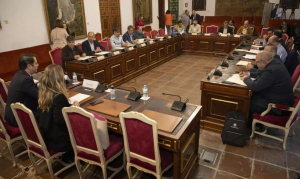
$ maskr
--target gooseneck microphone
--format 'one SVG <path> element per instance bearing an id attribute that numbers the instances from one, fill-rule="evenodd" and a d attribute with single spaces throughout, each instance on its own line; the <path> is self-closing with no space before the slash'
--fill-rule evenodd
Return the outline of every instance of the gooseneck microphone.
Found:
<path id="1" fill-rule="evenodd" d="M 129 100 L 135 101 L 141 98 L 141 96 L 140 92 L 137 92 L 135 87 L 130 86 L 128 87 L 121 87 L 123 88 L 119 87 L 117 89 L 125 90 L 126 91 L 130 91 L 130 92 L 127 98 Z M 125 88 L 132 88 L 136 91 L 132 91 L 124 89 Z"/>
<path id="2" fill-rule="evenodd" d="M 176 101 L 175 99 L 171 107 L 171 110 L 182 111 L 186 108 L 186 103 L 188 100 L 185 102 L 181 102 L 181 97 L 178 95 L 171 94 L 165 93 L 161 93 L 164 95 L 174 96 L 179 97 L 180 101 Z"/>
<path id="3" fill-rule="evenodd" d="M 181 96 L 172 94 L 164 93 L 161 94 L 166 95 L 179 97 L 181 103 Z"/>

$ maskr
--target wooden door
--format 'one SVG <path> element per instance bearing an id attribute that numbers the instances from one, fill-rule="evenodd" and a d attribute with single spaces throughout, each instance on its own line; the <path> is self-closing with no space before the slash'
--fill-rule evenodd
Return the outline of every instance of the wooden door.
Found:
<path id="1" fill-rule="evenodd" d="M 114 27 L 118 27 L 119 28 L 121 33 L 121 27 L 120 8 L 120 4 L 119 0 L 99 0 L 100 15 L 101 21 L 102 36 L 103 38 L 107 37 L 111 37 L 113 33 L 113 29 Z"/>
<path id="2" fill-rule="evenodd" d="M 165 29 L 165 0 L 158 0 L 159 12 L 159 28 Z"/>

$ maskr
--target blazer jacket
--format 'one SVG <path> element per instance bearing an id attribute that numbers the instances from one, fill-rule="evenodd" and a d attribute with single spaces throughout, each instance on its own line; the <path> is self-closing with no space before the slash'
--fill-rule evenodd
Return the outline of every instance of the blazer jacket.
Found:
<path id="1" fill-rule="evenodd" d="M 252 36 L 253 35 L 253 31 L 252 28 L 248 27 L 247 32 L 247 34 L 243 34 L 244 35 L 248 35 Z M 237 32 L 236 34 L 240 35 L 241 34 L 242 34 L 243 30 L 243 26 L 241 26 Z"/>
<path id="2" fill-rule="evenodd" d="M 39 118 L 38 123 L 46 145 L 48 147 L 56 152 L 62 152 L 69 151 L 73 148 L 72 147 L 68 131 L 62 112 L 62 108 L 67 107 L 71 106 L 70 105 L 67 98 L 66 98 L 64 94 L 57 94 L 57 95 L 53 97 L 53 105 L 50 107 L 49 112 L 45 111 L 43 112 L 40 108 L 39 111 Z"/>
<path id="3" fill-rule="evenodd" d="M 228 27 L 227 28 L 227 33 L 233 34 L 232 28 Z M 218 32 L 221 33 L 223 33 L 224 27 L 222 26 L 219 30 Z"/>
<path id="4" fill-rule="evenodd" d="M 89 41 L 87 40 L 83 42 L 82 45 L 82 49 L 85 54 L 86 52 L 86 55 L 94 55 L 95 53 L 95 51 L 92 51 L 90 45 Z M 95 40 L 93 41 L 94 45 L 94 49 L 97 49 L 95 48 L 100 47 L 101 50 L 104 51 L 105 51 L 105 48 L 98 43 L 99 42 Z"/>
<path id="5" fill-rule="evenodd" d="M 197 22 L 200 26 L 201 24 L 201 16 L 200 15 L 196 13 L 196 15 L 195 19 L 197 19 Z M 194 17 L 193 13 L 190 17 L 190 18 L 193 22 Z M 193 23 L 192 21 L 191 23 Z"/>
<path id="6" fill-rule="evenodd" d="M 293 86 L 291 81 L 291 77 L 283 63 L 278 60 L 273 59 L 258 75 L 254 81 L 249 77 L 245 78 L 244 81 L 245 83 L 253 93 L 251 100 L 251 103 L 264 108 L 267 108 L 268 104 L 271 103 L 283 105 L 288 106 L 293 106 L 294 102 Z"/>
<path id="7" fill-rule="evenodd" d="M 5 119 L 10 125 L 14 126 L 18 126 L 18 125 L 12 112 L 10 105 L 13 103 L 19 102 L 23 104 L 28 108 L 35 114 L 37 110 L 38 104 L 38 90 L 37 85 L 33 82 L 33 77 L 29 75 L 26 71 L 22 70 L 19 70 L 14 76 L 8 88 L 8 95 L 7 102 L 5 110 Z"/>
<path id="8" fill-rule="evenodd" d="M 194 26 L 195 25 L 190 25 L 189 29 L 189 33 L 201 33 L 201 27 L 198 23 L 196 26 L 197 31 L 195 32 L 193 32 Z"/>
<path id="9" fill-rule="evenodd" d="M 82 56 L 83 52 L 83 51 L 79 49 L 76 45 L 75 45 L 72 50 L 67 44 L 63 49 L 62 47 L 61 57 L 63 62 L 62 63 L 63 68 L 65 71 L 65 61 L 70 61 L 75 60 L 74 57 L 75 55 L 79 55 Z"/>
<path id="10" fill-rule="evenodd" d="M 124 42 L 126 43 L 126 41 L 130 42 L 132 44 L 135 42 L 131 41 L 131 40 L 130 36 L 128 32 L 127 32 L 123 34 L 125 35 L 122 36 Z M 136 40 L 136 37 L 133 32 L 132 36 L 132 40 Z"/>

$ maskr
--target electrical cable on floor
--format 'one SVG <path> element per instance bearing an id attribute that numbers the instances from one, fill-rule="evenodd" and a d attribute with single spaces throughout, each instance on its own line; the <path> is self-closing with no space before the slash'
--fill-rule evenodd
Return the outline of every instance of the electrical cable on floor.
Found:
<path id="1" fill-rule="evenodd" d="M 15 176 L 10 179 L 14 179 L 18 177 L 24 173 L 24 172 L 28 172 L 30 167 L 31 167 L 34 165 L 32 164 L 28 166 L 23 169 L 22 172 L 19 173 Z M 35 162 L 38 163 L 42 160 L 44 160 L 42 158 L 37 161 Z"/>

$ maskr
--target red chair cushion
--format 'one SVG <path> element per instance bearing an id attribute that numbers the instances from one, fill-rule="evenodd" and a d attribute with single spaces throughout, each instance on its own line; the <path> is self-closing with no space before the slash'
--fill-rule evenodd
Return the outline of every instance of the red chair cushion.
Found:
<path id="1" fill-rule="evenodd" d="M 44 151 L 43 150 L 32 145 L 29 146 L 29 150 L 30 150 L 39 154 L 45 157 Z M 57 153 L 51 149 L 47 149 L 49 153 L 50 157 L 51 156 L 55 154 Z"/>
<path id="2" fill-rule="evenodd" d="M 55 64 L 62 66 L 63 61 L 62 63 L 61 53 L 62 51 L 59 47 L 58 49 L 54 49 L 56 50 L 50 52 L 54 63 Z"/>
<path id="3" fill-rule="evenodd" d="M 145 32 L 144 35 L 145 36 L 150 38 L 150 33 L 149 32 Z"/>
<path id="4" fill-rule="evenodd" d="M 171 164 L 173 163 L 173 153 L 163 149 L 158 149 L 160 150 L 161 164 L 161 171 L 162 171 Z M 150 164 L 146 162 L 141 161 L 141 160 L 135 158 L 131 158 L 130 161 L 130 163 L 135 164 L 142 167 L 152 171 L 155 172 L 156 172 L 156 166 Z"/>
<path id="5" fill-rule="evenodd" d="M 211 33 L 216 34 L 218 31 L 218 27 L 212 26 L 208 27 L 210 26 L 207 26 L 207 31 L 206 29 L 207 32 L 205 33 Z"/>
<path id="6" fill-rule="evenodd" d="M 100 121 L 106 121 L 106 119 L 96 113 L 91 111 L 90 113 L 92 113 L 94 115 L 95 119 L 99 120 Z"/>
<path id="7" fill-rule="evenodd" d="M 77 46 L 81 51 L 82 49 L 82 44 L 77 44 Z"/>
<path id="8" fill-rule="evenodd" d="M 15 127 L 10 125 L 6 122 L 4 122 L 4 127 L 5 127 L 7 132 L 11 139 L 21 136 L 21 133 L 19 127 Z"/>
<path id="9" fill-rule="evenodd" d="M 165 35 L 165 30 L 163 29 L 159 29 L 158 34 L 159 32 L 159 36 L 164 37 Z"/>
<path id="10" fill-rule="evenodd" d="M 271 115 L 261 116 L 260 114 L 256 113 L 254 113 L 253 116 L 253 118 L 263 122 L 265 122 L 280 126 L 285 127 L 286 123 L 289 119 L 289 116 L 275 116 Z"/>
<path id="11" fill-rule="evenodd" d="M 106 160 L 108 160 L 114 156 L 124 148 L 124 146 L 123 139 L 115 136 L 110 136 L 110 143 L 109 147 L 105 150 L 104 151 L 104 156 Z M 92 154 L 89 154 L 85 152 L 81 151 L 80 150 L 77 154 L 77 156 L 83 158 L 93 161 L 101 163 L 100 159 L 101 158 Z"/>
<path id="12" fill-rule="evenodd" d="M 158 32 L 156 31 L 151 31 L 151 37 L 152 39 L 156 39 Z"/>
<path id="13" fill-rule="evenodd" d="M 99 41 L 99 44 L 105 48 L 105 51 L 109 51 L 109 49 L 108 42 L 106 41 Z"/>

